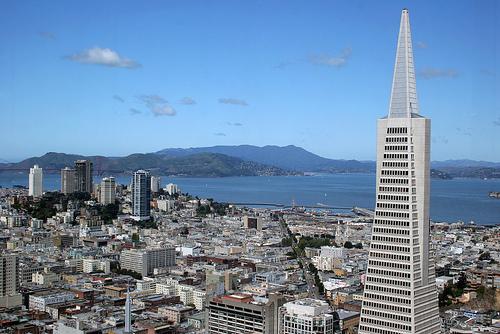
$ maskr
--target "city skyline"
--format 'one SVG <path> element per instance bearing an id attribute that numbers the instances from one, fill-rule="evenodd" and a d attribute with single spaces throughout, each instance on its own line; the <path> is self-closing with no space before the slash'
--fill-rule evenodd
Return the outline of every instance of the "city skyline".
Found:
<path id="1" fill-rule="evenodd" d="M 138 8 L 131 2 L 108 2 L 97 12 L 92 6 L 9 2 L 0 15 L 5 27 L 0 36 L 5 46 L 0 53 L 0 108 L 3 120 L 10 123 L 0 138 L 13 143 L 3 150 L 0 160 L 16 161 L 54 151 L 87 155 L 121 156 L 137 152 L 152 152 L 168 147 L 189 147 L 219 145 L 296 145 L 327 158 L 374 160 L 374 119 L 387 113 L 397 25 L 392 18 L 405 6 L 411 9 L 418 27 L 414 32 L 417 74 L 422 112 L 433 118 L 432 160 L 461 159 L 500 161 L 498 142 L 492 140 L 500 125 L 500 111 L 496 97 L 498 90 L 498 65 L 495 47 L 498 43 L 498 5 L 494 2 L 461 2 L 420 3 L 411 1 L 376 4 L 357 2 L 355 7 L 344 2 L 320 2 L 306 6 L 294 2 L 285 7 L 278 3 L 201 3 L 191 6 L 178 2 L 150 3 Z M 340 145 L 349 139 L 350 145 Z"/>

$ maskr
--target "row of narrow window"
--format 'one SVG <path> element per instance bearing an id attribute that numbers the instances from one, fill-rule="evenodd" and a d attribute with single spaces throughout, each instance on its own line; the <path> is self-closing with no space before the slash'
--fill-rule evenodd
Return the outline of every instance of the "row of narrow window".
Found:
<path id="1" fill-rule="evenodd" d="M 368 276 L 366 279 L 367 282 L 369 282 L 381 284 L 399 286 L 406 287 L 410 287 L 410 282 L 397 280 L 384 278 L 374 277 Z"/>
<path id="2" fill-rule="evenodd" d="M 408 270 L 410 269 L 410 265 L 396 262 L 391 262 L 383 261 L 371 260 L 370 259 L 369 264 L 374 266 L 391 268 L 398 269 Z"/>
<path id="3" fill-rule="evenodd" d="M 370 274 L 374 274 L 379 275 L 394 277 L 406 278 L 410 278 L 410 273 L 407 273 L 395 271 L 385 270 L 372 268 L 368 268 L 367 272 Z"/>
<path id="4" fill-rule="evenodd" d="M 406 145 L 385 145 L 385 151 L 408 151 L 408 146 Z"/>
<path id="5" fill-rule="evenodd" d="M 383 161 L 382 163 L 382 167 L 390 167 L 403 168 L 407 168 L 408 166 L 408 162 L 403 162 Z"/>
<path id="6" fill-rule="evenodd" d="M 409 182 L 409 180 L 407 179 L 402 179 L 384 178 L 380 178 L 380 183 L 383 184 L 408 184 Z"/>
<path id="7" fill-rule="evenodd" d="M 400 332 L 393 331 L 379 328 L 375 328 L 363 325 L 361 325 L 360 324 L 359 329 L 365 332 L 376 334 L 400 334 Z"/>
<path id="8" fill-rule="evenodd" d="M 409 235 L 410 230 L 403 230 L 399 229 L 387 228 L 374 227 L 373 230 L 374 233 L 381 233 L 392 234 L 405 235 Z"/>
<path id="9" fill-rule="evenodd" d="M 396 212 L 380 211 L 377 210 L 376 213 L 377 216 L 382 217 L 387 217 L 404 218 L 409 218 L 409 213 Z"/>
<path id="10" fill-rule="evenodd" d="M 365 306 L 371 307 L 379 309 L 383 309 L 396 312 L 411 314 L 411 309 L 407 307 L 399 306 L 388 304 L 375 302 L 369 301 L 364 301 L 363 304 Z"/>
<path id="11" fill-rule="evenodd" d="M 387 130 L 387 134 L 406 134 L 408 130 L 408 128 L 407 127 L 388 127 Z"/>
<path id="12" fill-rule="evenodd" d="M 381 219 L 376 219 L 375 222 L 375 224 L 394 226 L 401 227 L 409 227 L 410 222 L 408 221 L 391 220 Z"/>
<path id="13" fill-rule="evenodd" d="M 365 293 L 365 296 L 372 299 L 395 303 L 404 304 L 411 304 L 411 299 L 405 298 L 396 297 L 385 295 L 375 294 L 369 293 Z"/>
<path id="14" fill-rule="evenodd" d="M 386 176 L 408 176 L 408 171 L 406 170 L 382 170 L 381 173 L 381 175 Z"/>
<path id="15" fill-rule="evenodd" d="M 409 188 L 407 187 L 403 187 L 385 186 L 379 186 L 379 191 L 382 192 L 394 192 L 405 193 L 409 193 Z"/>
<path id="16" fill-rule="evenodd" d="M 385 312 L 381 312 L 373 310 L 365 310 L 364 314 L 378 317 L 382 318 L 386 318 L 389 320 L 394 320 L 407 322 L 411 322 L 411 317 L 394 314 Z"/>
<path id="17" fill-rule="evenodd" d="M 392 245 L 382 244 L 372 243 L 370 247 L 373 249 L 385 250 L 389 251 L 393 251 L 409 253 L 410 249 L 411 248 L 407 247 Z"/>
<path id="18" fill-rule="evenodd" d="M 408 137 L 386 137 L 386 143 L 407 143 L 408 141 Z"/>
<path id="19" fill-rule="evenodd" d="M 391 203 L 378 202 L 376 206 L 378 208 L 396 209 L 400 209 L 405 210 L 409 209 L 409 204 Z"/>
<path id="20" fill-rule="evenodd" d="M 409 196 L 401 195 L 392 195 L 380 194 L 376 197 L 380 200 L 385 200 L 400 201 L 404 201 L 408 202 L 409 200 Z"/>
<path id="21" fill-rule="evenodd" d="M 384 153 L 383 157 L 385 158 L 383 159 L 408 159 L 408 154 L 396 153 Z"/>
<path id="22" fill-rule="evenodd" d="M 411 330 L 411 325 L 406 325 L 396 322 L 391 322 L 374 319 L 368 318 L 364 318 L 365 322 L 370 324 L 375 325 L 378 327 L 383 326 L 396 329 L 399 330 L 404 330 L 408 331 Z"/>
<path id="23" fill-rule="evenodd" d="M 389 242 L 403 244 L 410 244 L 410 239 L 408 238 L 400 238 L 396 237 L 382 236 L 374 235 L 372 238 L 373 241 Z"/>
<path id="24" fill-rule="evenodd" d="M 381 258 L 394 260 L 403 261 L 410 261 L 410 256 L 406 255 L 402 255 L 390 253 L 384 253 L 374 252 L 370 252 L 370 257 Z"/>

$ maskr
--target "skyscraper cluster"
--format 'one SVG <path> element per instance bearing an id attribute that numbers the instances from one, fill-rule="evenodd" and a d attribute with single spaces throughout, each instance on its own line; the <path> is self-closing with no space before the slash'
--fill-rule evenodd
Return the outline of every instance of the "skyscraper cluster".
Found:
<path id="1" fill-rule="evenodd" d="M 88 160 L 76 160 L 75 163 L 74 168 L 66 167 L 61 170 L 61 192 L 65 194 L 69 194 L 75 192 L 92 193 L 93 189 L 93 165 L 92 161 Z"/>

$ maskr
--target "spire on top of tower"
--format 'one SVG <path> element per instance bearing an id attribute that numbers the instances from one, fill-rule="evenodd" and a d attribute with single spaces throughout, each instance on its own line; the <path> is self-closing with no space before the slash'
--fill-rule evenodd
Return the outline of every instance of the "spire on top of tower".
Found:
<path id="1" fill-rule="evenodd" d="M 411 117 L 411 114 L 418 114 L 418 107 L 415 72 L 414 66 L 411 35 L 409 16 L 409 12 L 406 8 L 402 10 L 396 57 L 390 102 L 389 115 L 390 118 L 405 117 Z"/>

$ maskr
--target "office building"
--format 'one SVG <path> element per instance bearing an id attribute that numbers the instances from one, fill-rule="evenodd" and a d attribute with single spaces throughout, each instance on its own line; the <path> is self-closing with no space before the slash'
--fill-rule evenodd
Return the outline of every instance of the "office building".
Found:
<path id="1" fill-rule="evenodd" d="M 137 221 L 142 220 L 146 220 L 150 219 L 151 202 L 151 177 L 149 172 L 144 170 L 139 170 L 134 172 L 131 189 L 132 193 L 132 218 Z"/>
<path id="2" fill-rule="evenodd" d="M 37 197 L 41 197 L 43 193 L 43 170 L 38 165 L 34 165 L 34 167 L 30 168 L 29 179 L 29 196 Z"/>
<path id="3" fill-rule="evenodd" d="M 104 205 L 110 204 L 114 204 L 115 203 L 116 193 L 116 187 L 115 178 L 113 177 L 106 177 L 104 178 L 103 178 L 100 184 L 99 195 L 99 202 Z"/>
<path id="4" fill-rule="evenodd" d="M 75 192 L 76 184 L 76 170 L 72 168 L 68 167 L 66 167 L 61 170 L 61 192 L 64 194 L 69 194 Z"/>
<path id="5" fill-rule="evenodd" d="M 297 300 L 286 303 L 279 308 L 279 334 L 335 334 L 335 325 L 339 323 L 334 316 L 329 304 L 325 301 L 308 298 L 305 299 Z"/>
<path id="6" fill-rule="evenodd" d="M 154 193 L 158 193 L 161 188 L 161 177 L 157 176 L 151 176 L 151 192 Z"/>
<path id="7" fill-rule="evenodd" d="M 0 257 L 0 307 L 9 307 L 18 306 L 22 303 L 21 296 L 18 292 L 20 286 L 19 277 L 19 259 L 16 255 L 12 254 L 2 254 Z"/>
<path id="8" fill-rule="evenodd" d="M 150 249 L 136 249 L 124 250 L 121 252 L 120 259 L 121 268 L 139 273 L 143 276 L 147 276 L 153 274 L 155 268 L 156 269 L 167 268 L 175 265 L 175 248 L 171 247 L 164 247 L 166 248 Z"/>
<path id="9" fill-rule="evenodd" d="M 208 334 L 222 333 L 227 334 L 257 333 L 268 334 L 278 334 L 278 308 L 284 303 L 284 297 L 277 295 L 270 295 L 269 298 L 255 297 L 249 294 L 238 293 L 222 296 L 213 297 L 209 300 L 208 307 L 206 330 Z"/>
<path id="10" fill-rule="evenodd" d="M 430 120 L 419 114 L 408 10 L 404 9 L 401 19 L 389 112 L 388 116 L 378 120 L 377 141 L 376 203 L 359 330 L 359 334 L 440 334 L 440 322 L 438 310 L 438 296 L 436 288 L 434 262 L 429 239 L 430 228 L 429 224 L 430 138 Z"/>
<path id="11" fill-rule="evenodd" d="M 75 168 L 76 172 L 75 177 L 75 191 L 80 192 L 93 193 L 93 182 L 92 178 L 93 174 L 93 163 L 89 160 L 77 160 L 75 163 Z"/>

